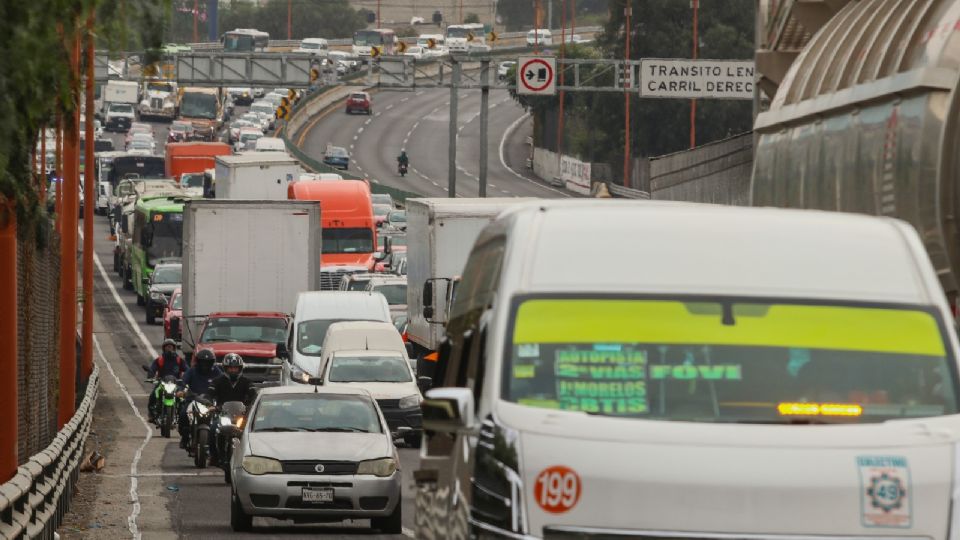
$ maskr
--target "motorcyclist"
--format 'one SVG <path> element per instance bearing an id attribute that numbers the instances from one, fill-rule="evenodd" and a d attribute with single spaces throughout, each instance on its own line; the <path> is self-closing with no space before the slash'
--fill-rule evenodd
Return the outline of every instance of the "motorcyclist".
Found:
<path id="1" fill-rule="evenodd" d="M 249 407 L 255 395 L 252 381 L 242 375 L 244 364 L 242 357 L 236 353 L 229 353 L 223 357 L 222 365 L 224 373 L 211 382 L 208 393 L 214 401 L 217 408 L 221 408 L 225 403 L 233 401 L 240 401 Z M 215 423 L 213 427 L 215 431 L 210 438 L 210 448 L 211 464 L 216 465 L 219 460 L 216 445 L 217 438 L 216 433 L 219 429 L 219 424 Z"/>
<path id="2" fill-rule="evenodd" d="M 162 343 L 162 354 L 155 359 L 148 370 L 148 378 L 161 380 L 169 374 L 180 380 L 186 370 L 186 364 L 176 351 L 176 342 L 172 339 L 167 338 Z M 156 385 L 152 392 L 150 393 L 148 401 L 148 408 L 149 422 L 154 422 L 156 417 L 156 406 L 158 399 L 158 395 L 160 386 Z"/>
<path id="3" fill-rule="evenodd" d="M 182 399 L 182 406 L 180 412 L 179 429 L 181 437 L 181 447 L 185 446 L 189 440 L 190 430 L 189 421 L 187 417 L 188 405 L 199 395 L 208 393 L 213 380 L 223 374 L 221 370 L 214 365 L 216 360 L 215 354 L 211 350 L 205 349 L 198 352 L 194 358 L 195 364 L 184 374 L 180 395 Z"/>
<path id="4" fill-rule="evenodd" d="M 398 165 L 398 169 L 402 167 L 409 167 L 409 159 L 407 155 L 405 150 L 402 150 L 400 154 L 397 158 Z"/>

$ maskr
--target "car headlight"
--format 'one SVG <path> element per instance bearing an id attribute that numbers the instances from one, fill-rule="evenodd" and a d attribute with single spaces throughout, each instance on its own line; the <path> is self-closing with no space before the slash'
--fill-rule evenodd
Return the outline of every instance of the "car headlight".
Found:
<path id="1" fill-rule="evenodd" d="M 226 416 L 222 416 L 221 418 L 220 416 L 220 425 L 223 426 L 231 426 L 232 422 L 231 418 Z"/>
<path id="2" fill-rule="evenodd" d="M 158 301 L 164 301 L 165 303 L 165 297 L 162 292 L 155 291 L 151 291 L 150 294 L 151 300 Z"/>
<path id="3" fill-rule="evenodd" d="M 303 384 L 309 384 L 310 375 L 301 369 L 300 368 L 292 367 L 291 370 L 291 379 L 295 382 Z"/>
<path id="4" fill-rule="evenodd" d="M 172 394 L 176 391 L 176 387 L 177 388 L 175 383 L 163 383 L 163 387 L 165 392 L 168 394 Z"/>
<path id="5" fill-rule="evenodd" d="M 420 405 L 421 399 L 420 394 L 414 394 L 400 399 L 398 404 L 399 408 L 404 409 L 415 407 Z"/>
<path id="6" fill-rule="evenodd" d="M 252 475 L 260 475 L 274 473 L 282 473 L 283 471 L 281 462 L 274 459 L 256 456 L 247 456 L 242 459 L 242 466 L 243 470 Z"/>
<path id="7" fill-rule="evenodd" d="M 391 458 L 384 458 L 380 459 L 360 462 L 358 467 L 357 474 L 360 475 L 372 475 L 380 477 L 388 477 L 394 474 L 397 469 L 397 464 L 395 459 Z"/>

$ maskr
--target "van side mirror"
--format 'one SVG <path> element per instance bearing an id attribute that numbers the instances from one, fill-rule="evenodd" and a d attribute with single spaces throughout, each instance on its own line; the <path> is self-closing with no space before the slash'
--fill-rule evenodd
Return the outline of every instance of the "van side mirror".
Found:
<path id="1" fill-rule="evenodd" d="M 282 359 L 289 359 L 289 352 L 287 348 L 286 343 L 278 343 L 276 346 L 276 357 Z"/>
<path id="2" fill-rule="evenodd" d="M 142 284 L 145 285 L 149 285 L 150 283 L 150 278 L 145 276 L 145 277 L 142 278 Z"/>
<path id="3" fill-rule="evenodd" d="M 432 378 L 425 376 L 421 376 L 417 378 L 417 384 L 418 388 L 422 394 L 426 394 L 430 390 L 432 386 Z"/>
<path id="4" fill-rule="evenodd" d="M 431 389 L 426 394 L 426 398 L 421 404 L 423 419 L 423 428 L 430 431 L 450 433 L 473 429 L 476 423 L 474 398 L 471 390 L 467 388 L 453 387 Z"/>

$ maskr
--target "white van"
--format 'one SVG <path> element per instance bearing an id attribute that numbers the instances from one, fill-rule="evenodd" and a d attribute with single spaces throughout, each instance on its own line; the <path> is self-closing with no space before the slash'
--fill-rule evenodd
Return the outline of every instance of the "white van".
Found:
<path id="1" fill-rule="evenodd" d="M 407 349 L 398 330 L 391 323 L 362 321 L 332 323 L 329 327 L 324 342 L 322 357 L 322 377 L 324 386 L 349 386 L 364 388 L 376 399 L 392 433 L 397 437 L 402 437 L 409 445 L 420 447 L 422 419 L 420 407 L 421 395 L 411 368 Z"/>
<path id="2" fill-rule="evenodd" d="M 527 33 L 526 40 L 527 46 L 532 46 L 539 44 L 540 46 L 553 44 L 552 32 L 548 29 L 532 29 Z"/>
<path id="3" fill-rule="evenodd" d="M 281 152 L 286 153 L 286 147 L 282 139 L 275 137 L 260 137 L 256 139 L 254 148 L 256 152 Z"/>
<path id="4" fill-rule="evenodd" d="M 303 53 L 307 53 L 322 57 L 327 55 L 329 51 L 329 48 L 327 40 L 322 38 L 304 38 L 301 42 L 299 48 L 293 50 L 292 52 Z"/>
<path id="5" fill-rule="evenodd" d="M 318 377 L 320 373 L 322 349 L 327 329 L 333 323 L 343 321 L 377 321 L 390 323 L 391 319 L 389 306 L 383 294 L 358 291 L 311 291 L 298 294 L 293 320 L 287 342 L 288 358 L 284 363 L 281 373 L 281 384 L 300 383 L 307 384 L 310 378 Z"/>
<path id="6" fill-rule="evenodd" d="M 837 213 L 634 201 L 543 201 L 508 210 L 482 232 L 469 255 L 440 352 L 438 383 L 422 403 L 425 436 L 417 480 L 417 538 L 670 538 L 674 539 L 955 538 L 960 501 L 960 430 L 957 345 L 952 318 L 935 272 L 914 229 L 899 220 Z M 614 253 L 627 259 L 597 268 Z"/>

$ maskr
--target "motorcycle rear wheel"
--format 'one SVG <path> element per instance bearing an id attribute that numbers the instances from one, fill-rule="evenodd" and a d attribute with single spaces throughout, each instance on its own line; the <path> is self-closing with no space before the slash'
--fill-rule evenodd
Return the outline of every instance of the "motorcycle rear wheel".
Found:
<path id="1" fill-rule="evenodd" d="M 208 440 L 209 431 L 205 430 L 199 430 L 196 434 L 194 458 L 196 468 L 206 468 L 207 464 Z"/>
<path id="2" fill-rule="evenodd" d="M 170 438 L 171 434 L 171 429 L 173 425 L 173 408 L 169 407 L 164 407 L 163 414 L 161 420 L 161 433 L 162 437 L 166 438 Z"/>

